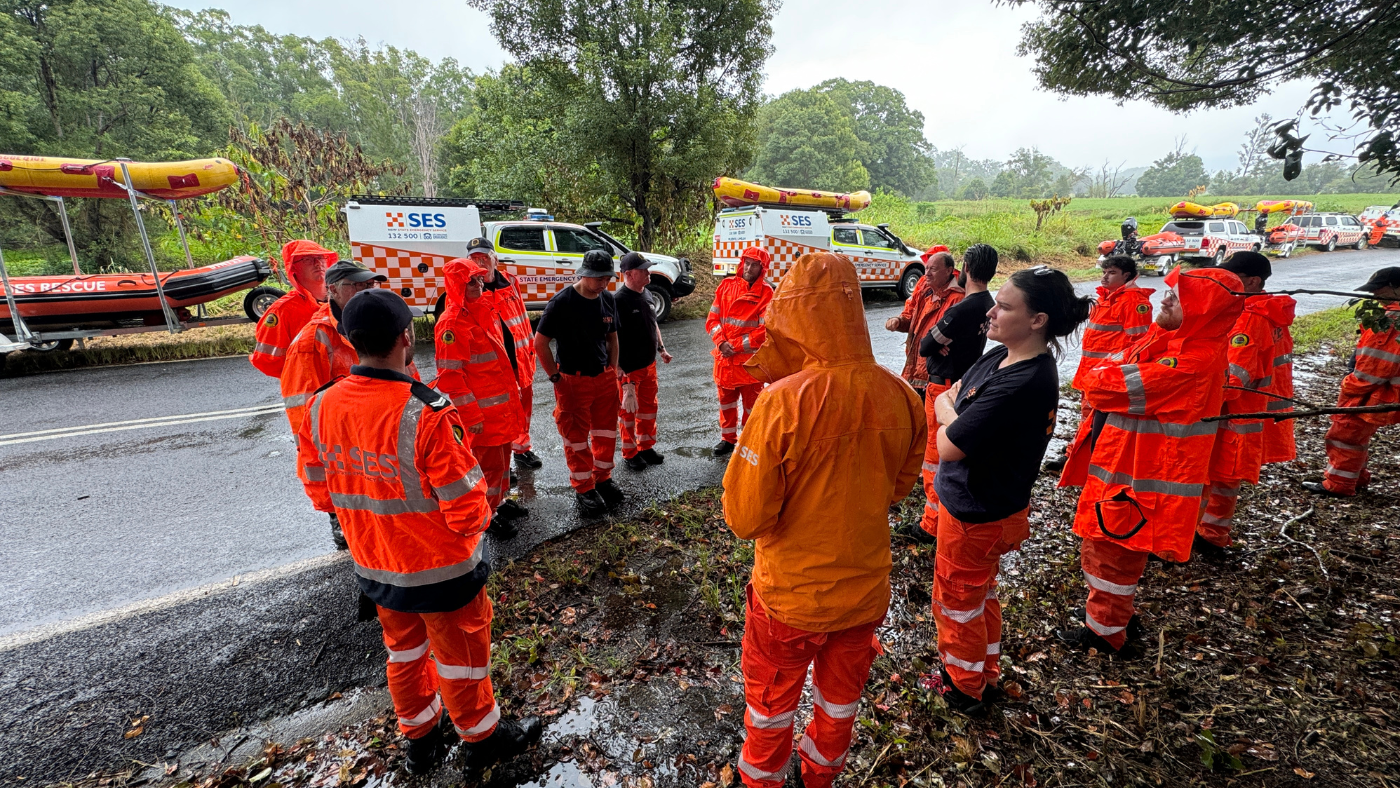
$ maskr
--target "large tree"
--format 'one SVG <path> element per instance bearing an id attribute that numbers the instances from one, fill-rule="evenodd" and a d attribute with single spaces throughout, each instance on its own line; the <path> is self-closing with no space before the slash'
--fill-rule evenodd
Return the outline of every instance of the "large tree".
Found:
<path id="1" fill-rule="evenodd" d="M 868 81 L 850 82 L 840 78 L 825 81 L 813 89 L 828 94 L 842 106 L 848 108 L 854 122 L 855 134 L 864 145 L 862 164 L 869 173 L 871 188 L 892 190 L 914 198 L 936 182 L 932 157 L 933 149 L 924 134 L 925 115 L 908 107 L 903 92 Z"/>
<path id="2" fill-rule="evenodd" d="M 771 185 L 790 188 L 847 191 L 869 188 L 872 177 L 862 162 L 868 147 L 858 136 L 850 113 L 828 94 L 817 90 L 793 90 L 766 104 L 759 113 L 758 132 L 759 148 L 753 165 L 744 177 Z"/>
<path id="3" fill-rule="evenodd" d="M 771 22 L 778 0 L 487 0 L 467 0 L 471 6 L 490 13 L 493 33 L 504 49 L 535 74 L 556 94 L 564 112 L 553 121 L 567 126 L 569 136 L 583 154 L 598 162 L 615 193 L 636 213 L 638 247 L 650 249 L 671 216 L 690 213 L 705 202 L 707 182 L 718 173 L 739 171 L 753 157 L 753 119 L 757 110 L 762 66 L 771 51 Z"/>
<path id="4" fill-rule="evenodd" d="M 1265 0 L 1166 2 L 1159 0 L 1000 0 L 1013 5 L 1036 4 L 1043 16 L 1025 27 L 1019 52 L 1035 57 L 1035 72 L 1042 86 L 1069 95 L 1107 95 L 1121 100 L 1142 98 L 1177 112 L 1248 104 L 1283 81 L 1302 79 L 1312 80 L 1316 87 L 1305 108 L 1318 115 L 1346 103 L 1359 129 L 1354 152 L 1362 163 L 1372 163 L 1382 172 L 1400 179 L 1400 53 L 1393 44 L 1400 39 L 1400 5 L 1393 0 L 1300 0 L 1288 3 Z M 1302 140 L 1291 132 L 1282 140 L 1295 157 L 1301 154 Z"/>
<path id="5" fill-rule="evenodd" d="M 1136 193 L 1141 196 L 1186 197 L 1191 190 L 1209 185 L 1210 179 L 1199 156 L 1185 151 L 1183 139 L 1176 149 L 1157 161 L 1140 176 L 1136 183 Z"/>

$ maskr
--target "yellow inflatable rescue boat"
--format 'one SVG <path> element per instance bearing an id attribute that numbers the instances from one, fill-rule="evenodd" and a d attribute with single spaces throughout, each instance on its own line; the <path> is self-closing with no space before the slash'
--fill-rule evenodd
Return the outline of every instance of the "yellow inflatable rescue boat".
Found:
<path id="1" fill-rule="evenodd" d="M 868 207 L 872 198 L 868 190 L 849 193 L 837 193 L 824 191 L 777 188 L 764 186 L 726 177 L 717 177 L 711 187 L 718 201 L 729 207 L 742 207 L 752 205 L 788 205 L 796 207 L 858 211 Z"/>
<path id="2" fill-rule="evenodd" d="M 1304 213 L 1313 210 L 1313 203 L 1308 201 L 1289 199 L 1285 200 L 1271 200 L 1259 201 L 1254 208 L 1259 214 L 1286 213 Z"/>
<path id="3" fill-rule="evenodd" d="M 1171 206 L 1170 213 L 1175 218 L 1234 218 L 1241 210 L 1237 204 L 1228 202 L 1216 204 L 1210 207 L 1187 201 L 1183 201 Z"/>
<path id="4" fill-rule="evenodd" d="M 122 170 L 119 162 L 53 157 L 0 155 L 0 187 L 13 191 L 46 196 L 127 198 L 127 192 L 121 188 Z M 159 163 L 126 162 L 133 187 L 142 193 L 161 199 L 181 199 L 205 195 L 225 188 L 238 180 L 240 170 L 230 161 L 219 157 L 179 162 Z"/>

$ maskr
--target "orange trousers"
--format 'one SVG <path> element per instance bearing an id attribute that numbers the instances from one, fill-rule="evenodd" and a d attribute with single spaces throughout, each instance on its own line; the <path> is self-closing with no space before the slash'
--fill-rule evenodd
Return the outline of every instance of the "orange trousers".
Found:
<path id="1" fill-rule="evenodd" d="M 524 415 L 524 427 L 521 435 L 509 445 L 513 453 L 521 453 L 531 450 L 532 446 L 530 434 L 533 400 L 533 383 L 520 389 L 520 397 L 521 405 Z"/>
<path id="2" fill-rule="evenodd" d="M 656 365 L 654 361 L 650 366 L 628 374 L 628 378 L 635 384 L 638 407 L 636 413 L 630 413 L 619 408 L 622 456 L 630 459 L 640 452 L 654 447 L 656 440 L 656 425 L 659 402 L 659 391 Z M 621 397 L 622 379 L 619 377 L 619 400 Z"/>
<path id="3" fill-rule="evenodd" d="M 1353 415 L 1345 414 L 1334 414 L 1325 438 L 1325 449 L 1328 461 L 1323 483 L 1327 491 L 1346 496 L 1355 495 L 1359 486 L 1369 484 L 1370 474 L 1366 469 L 1369 444 L 1379 425 Z"/>
<path id="4" fill-rule="evenodd" d="M 1137 587 L 1148 561 L 1149 553 L 1127 549 L 1116 542 L 1105 539 L 1084 539 L 1081 545 L 1081 565 L 1088 589 L 1084 624 L 1116 648 L 1120 648 L 1126 643 L 1126 630 L 1134 611 L 1134 599 Z"/>
<path id="5" fill-rule="evenodd" d="M 741 421 L 745 425 L 757 398 L 763 387 L 762 382 L 735 388 L 718 387 L 719 409 L 719 420 L 722 439 L 732 444 L 737 443 Z M 739 411 L 741 399 L 743 408 L 742 420 Z"/>
<path id="6" fill-rule="evenodd" d="M 1229 547 L 1232 543 L 1231 533 L 1235 511 L 1243 482 L 1239 480 L 1212 480 L 1208 488 L 1205 508 L 1197 527 L 1197 534 L 1210 543 L 1219 547 Z"/>
<path id="7" fill-rule="evenodd" d="M 940 458 L 937 443 L 938 424 L 934 408 L 934 401 L 952 386 L 948 384 L 930 382 L 926 388 L 924 402 L 927 422 L 929 430 L 922 470 L 923 486 L 926 498 L 925 508 L 920 524 L 924 531 L 930 535 L 936 535 L 938 530 L 939 516 L 939 500 L 934 487 Z"/>
<path id="8" fill-rule="evenodd" d="M 487 487 L 487 495 L 489 504 L 493 514 L 510 491 L 509 475 L 511 456 L 511 444 L 501 444 L 494 446 L 472 446 L 472 451 L 480 465 Z"/>
<path id="9" fill-rule="evenodd" d="M 932 612 L 936 623 L 938 649 L 945 668 L 956 687 L 967 695 L 981 699 L 984 688 L 998 684 L 1002 615 L 996 592 L 1000 556 L 1017 549 L 1029 535 L 1028 508 L 1004 519 L 982 524 L 963 523 L 942 508 L 938 522 Z"/>
<path id="10" fill-rule="evenodd" d="M 613 368 L 608 368 L 595 377 L 564 374 L 555 386 L 556 400 L 554 418 L 563 441 L 566 462 L 569 469 L 571 487 L 580 494 L 593 490 L 596 484 L 611 478 L 618 434 L 617 416 L 620 406 L 616 373 Z"/>
<path id="11" fill-rule="evenodd" d="M 494 612 L 489 597 L 483 590 L 469 604 L 455 611 L 443 613 L 407 613 L 379 607 L 378 614 L 388 655 L 387 670 L 388 685 L 401 733 L 412 739 L 427 735 L 438 722 L 444 703 L 460 737 L 469 742 L 481 741 L 492 733 L 500 717 L 490 677 L 490 626 Z"/>
<path id="12" fill-rule="evenodd" d="M 803 781 L 808 788 L 826 788 L 842 770 L 851 741 L 861 695 L 879 647 L 874 634 L 882 619 L 835 632 L 811 632 L 794 628 L 769 616 L 749 586 L 741 661 L 747 707 L 745 717 L 746 735 L 738 765 L 744 784 L 753 788 L 781 788 L 787 776 L 793 744 L 794 721 L 810 665 L 812 669 L 813 718 L 798 745 Z"/>

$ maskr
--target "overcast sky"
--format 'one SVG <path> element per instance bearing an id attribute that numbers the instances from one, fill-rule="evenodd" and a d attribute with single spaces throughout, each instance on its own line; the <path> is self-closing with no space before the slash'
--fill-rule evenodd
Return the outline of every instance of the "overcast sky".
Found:
<path id="1" fill-rule="evenodd" d="M 776 95 L 836 77 L 872 81 L 903 91 L 911 107 L 924 113 L 928 141 L 944 150 L 962 146 L 969 157 L 1004 159 L 1016 148 L 1035 146 L 1069 166 L 1127 162 L 1127 166 L 1145 166 L 1169 151 L 1183 134 L 1211 171 L 1236 167 L 1238 145 L 1260 111 L 1280 118 L 1292 116 L 1308 97 L 1308 84 L 1288 84 L 1251 106 L 1176 115 L 1140 102 L 1120 106 L 1102 98 L 1062 98 L 1039 89 L 1031 72 L 1031 60 L 1015 56 L 1021 25 L 1035 16 L 1033 8 L 1007 8 L 986 0 L 867 0 L 856 4 L 831 0 L 787 0 L 774 22 L 774 53 L 766 67 L 765 92 Z M 182 8 L 222 7 L 237 24 L 259 24 L 273 32 L 316 37 L 356 38 L 412 49 L 432 59 L 451 57 L 476 71 L 499 67 L 507 58 L 487 29 L 487 19 L 458 0 L 214 0 L 161 0 Z"/>

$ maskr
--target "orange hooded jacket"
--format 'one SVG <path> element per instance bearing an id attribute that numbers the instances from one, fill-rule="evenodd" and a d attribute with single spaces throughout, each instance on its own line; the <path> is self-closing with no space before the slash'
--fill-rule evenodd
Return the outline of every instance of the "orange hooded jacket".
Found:
<path id="1" fill-rule="evenodd" d="M 1393 329 L 1378 332 L 1371 329 L 1362 329 L 1353 356 L 1354 370 L 1343 379 L 1337 405 L 1344 407 L 1400 403 L 1400 331 Z M 1400 423 L 1400 413 L 1365 413 L 1355 415 L 1373 424 L 1384 425 Z M 1400 304 L 1391 303 L 1386 308 L 1390 318 L 1400 318 Z"/>
<path id="2" fill-rule="evenodd" d="M 347 339 L 338 332 L 338 323 L 328 303 L 323 305 L 291 343 L 280 380 L 280 388 L 293 434 L 298 432 L 306 403 L 312 394 L 334 379 L 348 375 L 352 366 L 358 362 L 358 355 Z"/>
<path id="3" fill-rule="evenodd" d="M 494 310 L 498 318 L 511 333 L 514 344 L 516 360 L 517 382 L 521 389 L 532 386 L 537 364 L 534 347 L 534 334 L 516 278 L 498 268 L 496 274 L 497 278 L 504 280 L 506 286 L 484 292 L 482 297 Z M 488 285 L 494 280 L 488 273 L 487 278 Z"/>
<path id="4" fill-rule="evenodd" d="M 1291 399 L 1294 394 L 1292 365 L 1293 339 L 1291 333 L 1291 326 L 1295 318 L 1296 302 L 1292 297 L 1285 295 L 1271 296 L 1272 303 L 1269 309 L 1275 323 L 1272 380 L 1271 384 L 1262 390 Z M 1268 464 L 1291 461 L 1296 458 L 1295 420 L 1289 419 L 1280 421 L 1264 420 L 1263 464 Z M 1265 405 L 1265 411 L 1290 411 L 1293 405 L 1286 400 L 1270 397 Z"/>
<path id="5" fill-rule="evenodd" d="M 759 278 L 751 285 L 738 274 L 725 278 L 717 288 L 714 300 L 706 321 L 706 329 L 716 347 L 711 351 L 715 360 L 714 379 L 720 388 L 736 388 L 753 385 L 757 382 L 743 367 L 764 342 L 766 335 L 764 320 L 769 304 L 774 296 L 774 289 L 765 280 L 769 267 L 769 256 L 766 250 L 754 247 L 745 250 L 743 259 L 751 258 L 760 261 L 761 269 Z M 718 349 L 726 340 L 732 346 L 735 355 L 725 358 Z"/>
<path id="6" fill-rule="evenodd" d="M 444 268 L 446 287 L 446 306 L 435 325 L 435 350 L 438 375 L 434 385 L 457 405 L 463 425 L 483 424 L 483 432 L 471 435 L 472 445 L 484 447 L 508 444 L 517 437 L 525 426 L 518 381 L 504 344 L 500 317 L 485 294 L 473 301 L 466 299 L 466 285 L 473 276 L 489 277 L 487 269 L 470 259 L 460 258 L 448 262 Z"/>
<path id="7" fill-rule="evenodd" d="M 1154 324 L 1145 338 L 1127 352 L 1124 364 L 1101 367 L 1086 373 L 1084 399 L 1097 414 L 1091 425 L 1083 425 L 1072 447 L 1063 484 L 1070 478 L 1071 465 L 1088 465 L 1072 529 L 1083 539 L 1111 540 L 1129 550 L 1154 553 L 1167 560 L 1180 562 L 1189 558 L 1219 422 L 1201 422 L 1202 418 L 1221 413 L 1227 364 L 1227 335 L 1244 306 L 1244 297 L 1231 294 L 1243 288 L 1236 274 L 1215 268 L 1183 272 L 1179 266 L 1166 277 L 1165 283 L 1176 290 L 1183 309 L 1183 325 L 1171 331 Z"/>
<path id="8" fill-rule="evenodd" d="M 1106 363 L 1121 363 L 1123 353 L 1139 341 L 1148 331 L 1153 322 L 1153 313 L 1150 297 L 1156 290 L 1145 288 L 1124 286 L 1112 291 L 1100 286 L 1097 290 L 1097 298 L 1081 338 L 1081 359 L 1071 385 L 1082 392 L 1084 376 L 1089 370 Z"/>
<path id="9" fill-rule="evenodd" d="M 766 613 L 789 626 L 812 632 L 836 631 L 883 618 L 889 604 L 891 559 L 887 509 L 907 495 L 919 476 L 926 440 L 923 406 L 913 388 L 875 362 L 865 321 L 859 278 L 853 265 L 846 257 L 825 253 L 803 256 L 783 278 L 767 316 L 767 341 L 746 367 L 751 374 L 769 384 L 759 398 L 724 477 L 724 516 L 738 537 L 756 541 L 752 585 Z"/>
<path id="10" fill-rule="evenodd" d="M 283 296 L 271 305 L 259 320 L 255 332 L 255 346 L 250 358 L 251 364 L 268 376 L 280 378 L 285 367 L 286 355 L 292 341 L 306 324 L 315 316 L 322 304 L 298 284 L 290 264 L 295 258 L 322 255 L 328 268 L 338 260 L 338 254 L 308 240 L 300 239 L 289 242 L 282 247 L 281 259 L 288 279 L 293 287 L 292 292 Z"/>
<path id="11" fill-rule="evenodd" d="M 1275 348 L 1274 343 L 1275 331 L 1283 318 L 1274 311 L 1272 296 L 1255 296 L 1246 298 L 1243 310 L 1229 333 L 1228 350 L 1227 385 L 1234 387 L 1225 390 L 1222 414 L 1266 412 L 1271 398 L 1256 392 L 1265 390 L 1273 384 Z M 1255 419 L 1231 419 L 1221 423 L 1211 462 L 1211 478 L 1220 481 L 1246 481 L 1257 484 L 1263 460 L 1265 422 Z"/>

